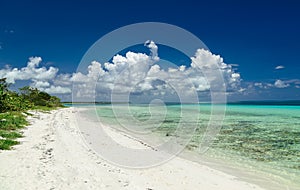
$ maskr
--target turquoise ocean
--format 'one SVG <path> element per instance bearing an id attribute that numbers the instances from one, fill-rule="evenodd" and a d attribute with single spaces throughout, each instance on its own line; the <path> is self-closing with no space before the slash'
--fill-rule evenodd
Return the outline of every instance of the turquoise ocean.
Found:
<path id="1" fill-rule="evenodd" d="M 89 110 L 90 114 L 96 116 L 103 124 L 121 129 L 125 126 L 132 126 L 135 131 L 139 130 L 151 132 L 151 135 L 164 141 L 173 136 L 176 136 L 176 128 L 184 126 L 196 126 L 195 130 L 190 132 L 192 135 L 185 149 L 185 152 L 191 152 L 193 156 L 193 160 L 199 156 L 199 160 L 213 160 L 220 163 L 219 166 L 226 165 L 228 170 L 235 168 L 241 171 L 249 171 L 253 174 L 248 177 L 249 181 L 259 181 L 260 176 L 268 176 L 257 183 L 269 183 L 266 180 L 272 181 L 273 186 L 269 186 L 270 189 L 300 189 L 300 106 L 286 105 L 226 105 L 226 109 L 221 129 L 215 138 L 208 151 L 203 154 L 198 151 L 202 141 L 203 135 L 207 129 L 208 123 L 211 118 L 211 105 L 207 104 L 192 105 L 186 104 L 173 104 L 153 107 L 149 109 L 149 105 L 129 105 L 129 108 L 123 104 L 113 106 L 108 104 L 106 105 L 95 105 Z M 247 178 L 247 172 L 243 173 L 241 178 Z M 255 176 L 256 180 L 251 180 L 251 176 Z"/>

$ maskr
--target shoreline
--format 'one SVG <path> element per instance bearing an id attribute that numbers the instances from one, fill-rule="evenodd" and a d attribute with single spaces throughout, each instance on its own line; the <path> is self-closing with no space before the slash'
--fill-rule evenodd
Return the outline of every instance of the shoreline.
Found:
<path id="1" fill-rule="evenodd" d="M 21 144 L 16 146 L 10 151 L 0 151 L 0 189 L 65 189 L 154 189 L 226 189 L 240 189 L 238 190 L 264 189 L 258 186 L 239 179 L 239 178 L 215 169 L 209 166 L 181 158 L 177 157 L 160 166 L 146 169 L 129 169 L 116 166 L 101 158 L 92 150 L 88 148 L 81 137 L 82 133 L 76 126 L 76 114 L 79 108 L 65 108 L 49 112 L 50 114 L 37 112 L 39 113 L 27 119 L 32 124 L 24 129 L 24 138 L 20 139 Z M 124 143 L 139 143 L 115 131 L 110 131 L 120 137 Z"/>
<path id="2" fill-rule="evenodd" d="M 237 157 L 234 157 L 234 160 L 232 160 L 221 153 L 216 158 L 216 155 L 206 154 L 200 154 L 194 150 L 185 149 L 176 156 L 196 163 L 208 166 L 214 169 L 236 177 L 240 180 L 253 184 L 255 184 L 263 188 L 273 190 L 283 190 L 281 189 L 297 190 L 298 184 L 291 180 L 287 180 L 287 174 L 283 176 L 282 175 L 278 175 L 278 171 L 275 172 L 273 168 L 267 167 L 262 163 L 255 163 L 249 159 L 247 163 L 233 161 L 241 158 Z M 157 142 L 161 141 L 160 137 L 156 137 L 157 133 L 149 138 L 144 138 L 144 142 L 150 144 L 153 142 L 157 141 Z M 104 126 L 118 132 L 123 133 L 126 135 L 132 135 L 127 131 L 120 128 L 111 126 L 107 124 Z M 81 107 L 82 112 L 84 116 L 90 119 L 96 119 L 90 116 L 90 113 L 84 111 L 92 110 L 89 108 L 85 108 Z M 260 169 L 257 169 L 257 164 L 261 165 Z M 139 139 L 139 137 L 136 137 L 133 133 L 133 138 Z"/>

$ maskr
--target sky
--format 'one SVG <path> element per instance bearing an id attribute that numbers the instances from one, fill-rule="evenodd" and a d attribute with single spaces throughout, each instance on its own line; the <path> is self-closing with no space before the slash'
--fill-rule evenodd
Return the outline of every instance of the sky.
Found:
<path id="1" fill-rule="evenodd" d="M 121 88 L 125 94 L 130 94 L 130 99 L 139 99 L 164 98 L 170 101 L 176 101 L 180 96 L 180 91 L 192 94 L 196 92 L 200 99 L 208 95 L 214 88 L 215 79 L 202 75 L 206 68 L 213 69 L 212 65 L 219 66 L 226 86 L 226 96 L 229 101 L 258 100 L 300 100 L 300 65 L 299 61 L 300 27 L 300 2 L 295 0 L 277 1 L 240 1 L 236 0 L 222 1 L 139 1 L 100 1 L 80 0 L 74 1 L 0 0 L 0 77 L 6 77 L 13 89 L 27 84 L 58 96 L 66 101 L 71 100 L 71 93 L 76 94 L 83 99 L 92 94 L 79 94 L 79 92 L 96 89 L 97 99 L 105 101 L 109 100 L 113 87 L 111 86 L 118 78 L 123 82 Z M 88 49 L 100 38 L 110 32 L 126 25 L 144 22 L 158 22 L 171 24 L 182 28 L 190 32 L 200 39 L 208 48 L 210 52 L 199 48 L 189 59 L 183 58 L 181 62 L 176 62 L 177 68 L 172 70 L 164 60 L 174 61 L 174 57 L 180 57 L 180 53 L 173 51 L 154 41 L 149 44 L 140 44 L 139 48 L 129 48 L 121 52 L 119 56 L 113 57 L 105 63 L 95 60 L 87 64 L 86 73 L 80 73 L 77 68 Z M 120 72 L 126 66 L 132 68 L 130 76 Z M 74 82 L 78 87 L 77 91 L 73 89 Z M 170 77 L 179 75 L 177 79 Z M 155 52 L 159 54 L 155 59 Z M 191 97 L 184 93 L 184 97 Z M 140 65 L 135 68 L 134 64 Z M 97 84 L 92 83 L 97 80 Z"/>

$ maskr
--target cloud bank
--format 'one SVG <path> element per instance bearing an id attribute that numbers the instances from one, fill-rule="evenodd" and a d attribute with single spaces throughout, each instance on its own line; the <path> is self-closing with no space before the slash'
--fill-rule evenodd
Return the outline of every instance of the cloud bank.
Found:
<path id="1" fill-rule="evenodd" d="M 255 87 L 261 89 L 279 88 L 283 88 L 292 87 L 299 88 L 296 86 L 299 86 L 300 82 L 300 80 L 298 79 L 294 79 L 286 80 L 276 79 L 273 83 L 267 82 L 254 82 L 254 83 L 249 85 L 249 89 Z"/>
<path id="2" fill-rule="evenodd" d="M 162 64 L 158 54 L 158 46 L 152 41 L 146 41 L 145 46 L 149 48 L 150 54 L 132 52 L 130 51 L 123 55 L 115 55 L 110 62 L 101 63 L 95 60 L 90 63 L 85 71 L 79 71 L 72 73 L 59 73 L 59 69 L 51 66 L 47 67 L 41 65 L 42 61 L 42 57 L 30 57 L 25 67 L 19 68 L 6 67 L 0 70 L 0 78 L 7 78 L 7 82 L 14 84 L 18 81 L 29 81 L 30 86 L 34 87 L 51 94 L 66 94 L 70 98 L 71 92 L 74 96 L 84 100 L 91 98 L 99 99 L 110 101 L 112 92 L 119 95 L 143 96 L 144 97 L 164 97 L 168 98 L 179 94 L 187 99 L 196 93 L 200 96 L 205 95 L 209 96 L 210 90 L 223 89 L 225 84 L 227 95 L 247 93 L 248 89 L 255 89 L 286 88 L 292 86 L 299 87 L 300 83 L 297 79 L 288 81 L 277 79 L 273 83 L 259 82 L 255 82 L 248 84 L 248 86 L 243 85 L 240 73 L 237 72 L 237 65 L 229 64 L 225 63 L 223 58 L 208 51 L 203 49 L 198 49 L 192 57 L 190 63 L 183 65 L 168 65 L 168 67 Z M 222 74 L 222 81 L 217 77 L 216 73 Z M 277 65 L 276 69 L 281 69 L 285 67 Z"/>
<path id="3" fill-rule="evenodd" d="M 241 80 L 240 74 L 236 72 L 230 64 L 226 64 L 221 56 L 215 55 L 208 51 L 203 49 L 198 49 L 193 57 L 191 57 L 192 62 L 190 64 L 177 66 L 175 65 L 166 68 L 160 64 L 160 60 L 157 53 L 158 47 L 153 41 L 148 41 L 144 44 L 150 49 L 150 55 L 142 53 L 127 52 L 125 56 L 117 55 L 113 57 L 112 62 L 100 63 L 94 60 L 88 67 L 87 73 L 79 72 L 68 75 L 60 75 L 55 82 L 57 84 L 68 84 L 70 80 L 77 87 L 73 89 L 73 96 L 80 98 L 86 98 L 100 96 L 110 98 L 112 92 L 118 95 L 132 95 L 148 97 L 158 96 L 159 97 L 170 97 L 176 95 L 187 100 L 197 93 L 209 93 L 214 84 L 214 89 L 221 89 L 225 84 L 228 91 L 233 92 L 241 92 L 240 84 Z M 216 71 L 223 75 L 222 82 L 216 76 Z M 121 99 L 120 101 L 126 101 L 126 99 Z"/>

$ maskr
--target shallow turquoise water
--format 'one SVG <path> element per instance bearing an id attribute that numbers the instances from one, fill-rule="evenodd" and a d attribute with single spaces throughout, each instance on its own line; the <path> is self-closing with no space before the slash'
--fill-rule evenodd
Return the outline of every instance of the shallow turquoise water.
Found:
<path id="1" fill-rule="evenodd" d="M 282 177 L 285 180 L 297 183 L 297 179 L 300 178 L 300 106 L 273 106 L 251 105 L 227 105 L 226 112 L 222 127 L 214 142 L 206 154 L 212 157 L 228 160 L 244 167 L 253 168 Z M 110 105 L 97 106 L 97 113 L 102 123 L 122 128 L 124 127 L 133 132 L 138 133 L 150 133 L 163 139 L 167 139 L 173 136 L 185 137 L 184 133 L 177 134 L 178 127 L 190 127 L 190 132 L 187 136 L 193 135 L 186 149 L 197 152 L 211 116 L 211 105 L 174 105 L 149 107 L 145 105 L 131 105 L 129 111 L 125 105 L 114 106 L 114 110 Z M 192 130 L 197 127 L 195 131 Z"/>

